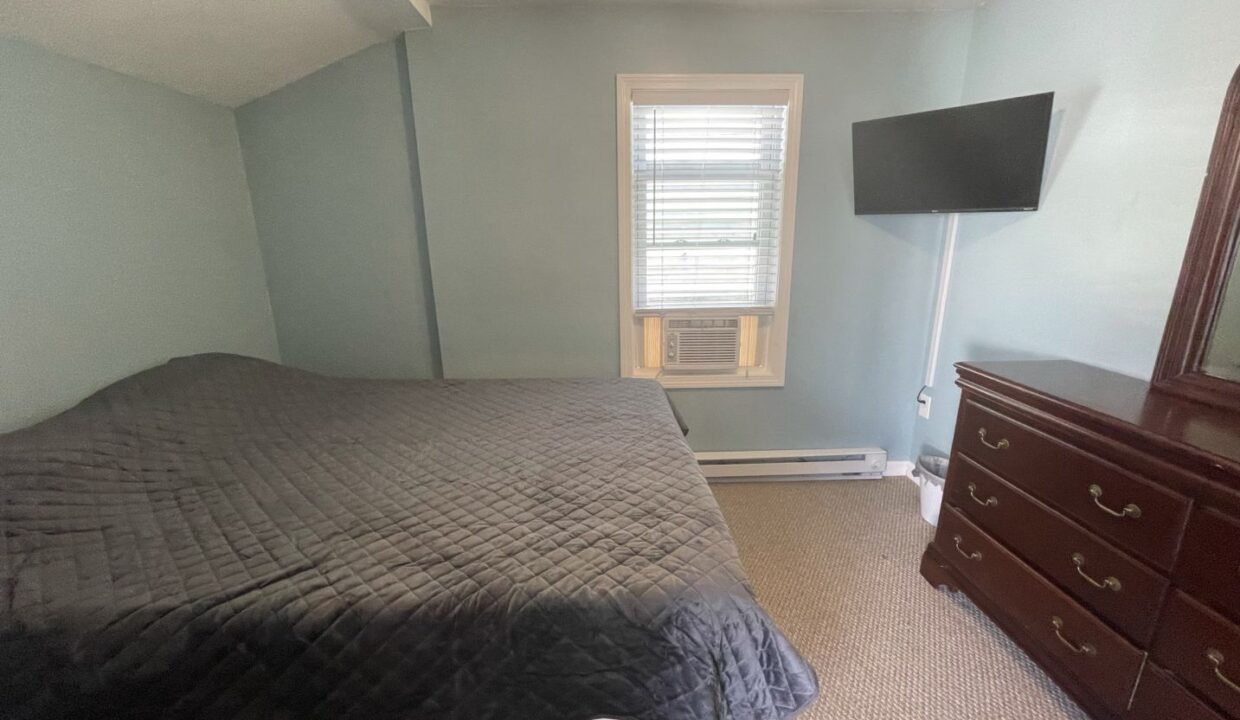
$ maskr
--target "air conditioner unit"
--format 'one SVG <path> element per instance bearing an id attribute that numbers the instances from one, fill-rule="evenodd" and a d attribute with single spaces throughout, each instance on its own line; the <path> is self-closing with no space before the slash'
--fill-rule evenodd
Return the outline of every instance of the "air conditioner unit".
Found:
<path id="1" fill-rule="evenodd" d="M 663 319 L 663 370 L 673 372 L 736 370 L 739 365 L 739 349 L 740 321 L 738 316 L 666 315 Z"/>

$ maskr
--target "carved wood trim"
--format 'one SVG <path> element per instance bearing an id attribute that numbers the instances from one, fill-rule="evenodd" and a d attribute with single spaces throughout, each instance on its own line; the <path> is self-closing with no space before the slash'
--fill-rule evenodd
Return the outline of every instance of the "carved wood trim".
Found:
<path id="1" fill-rule="evenodd" d="M 1240 408 L 1240 384 L 1206 375 L 1201 370 L 1210 337 L 1218 316 L 1230 269 L 1237 251 L 1237 233 L 1240 228 L 1240 71 L 1239 67 L 1232 80 L 1224 103 L 1195 218 L 1153 376 L 1153 384 L 1157 389 L 1215 405 Z"/>

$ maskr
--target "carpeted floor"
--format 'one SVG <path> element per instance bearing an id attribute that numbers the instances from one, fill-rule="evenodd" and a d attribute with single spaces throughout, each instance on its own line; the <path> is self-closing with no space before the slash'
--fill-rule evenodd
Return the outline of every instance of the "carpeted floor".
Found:
<path id="1" fill-rule="evenodd" d="M 918 574 L 919 557 L 934 530 L 917 515 L 917 488 L 906 479 L 890 478 L 878 481 L 719 484 L 712 486 L 739 546 L 744 565 L 763 605 L 818 672 L 822 696 L 797 720 L 1087 720 L 1086 716 L 999 630 L 962 596 L 932 589 Z"/>

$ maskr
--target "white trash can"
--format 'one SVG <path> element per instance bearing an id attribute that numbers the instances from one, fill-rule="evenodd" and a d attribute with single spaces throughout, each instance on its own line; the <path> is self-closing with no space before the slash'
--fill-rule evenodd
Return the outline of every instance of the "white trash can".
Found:
<path id="1" fill-rule="evenodd" d="M 913 473 L 920 487 L 920 508 L 921 516 L 930 524 L 937 527 L 944 491 L 945 477 L 947 473 L 948 462 L 947 458 L 932 455 L 921 455 L 918 459 Z"/>

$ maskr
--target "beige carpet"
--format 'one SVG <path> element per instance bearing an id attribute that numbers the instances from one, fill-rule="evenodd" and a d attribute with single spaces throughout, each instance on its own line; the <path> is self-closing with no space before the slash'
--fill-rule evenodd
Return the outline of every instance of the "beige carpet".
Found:
<path id="1" fill-rule="evenodd" d="M 917 488 L 906 479 L 890 478 L 879 481 L 719 484 L 713 487 L 738 544 L 747 571 L 762 604 L 817 671 L 821 682 L 821 698 L 797 720 L 1088 720 L 1085 716 L 1011 641 L 962 596 L 932 589 L 918 574 L 919 556 L 934 530 L 917 515 Z"/>

